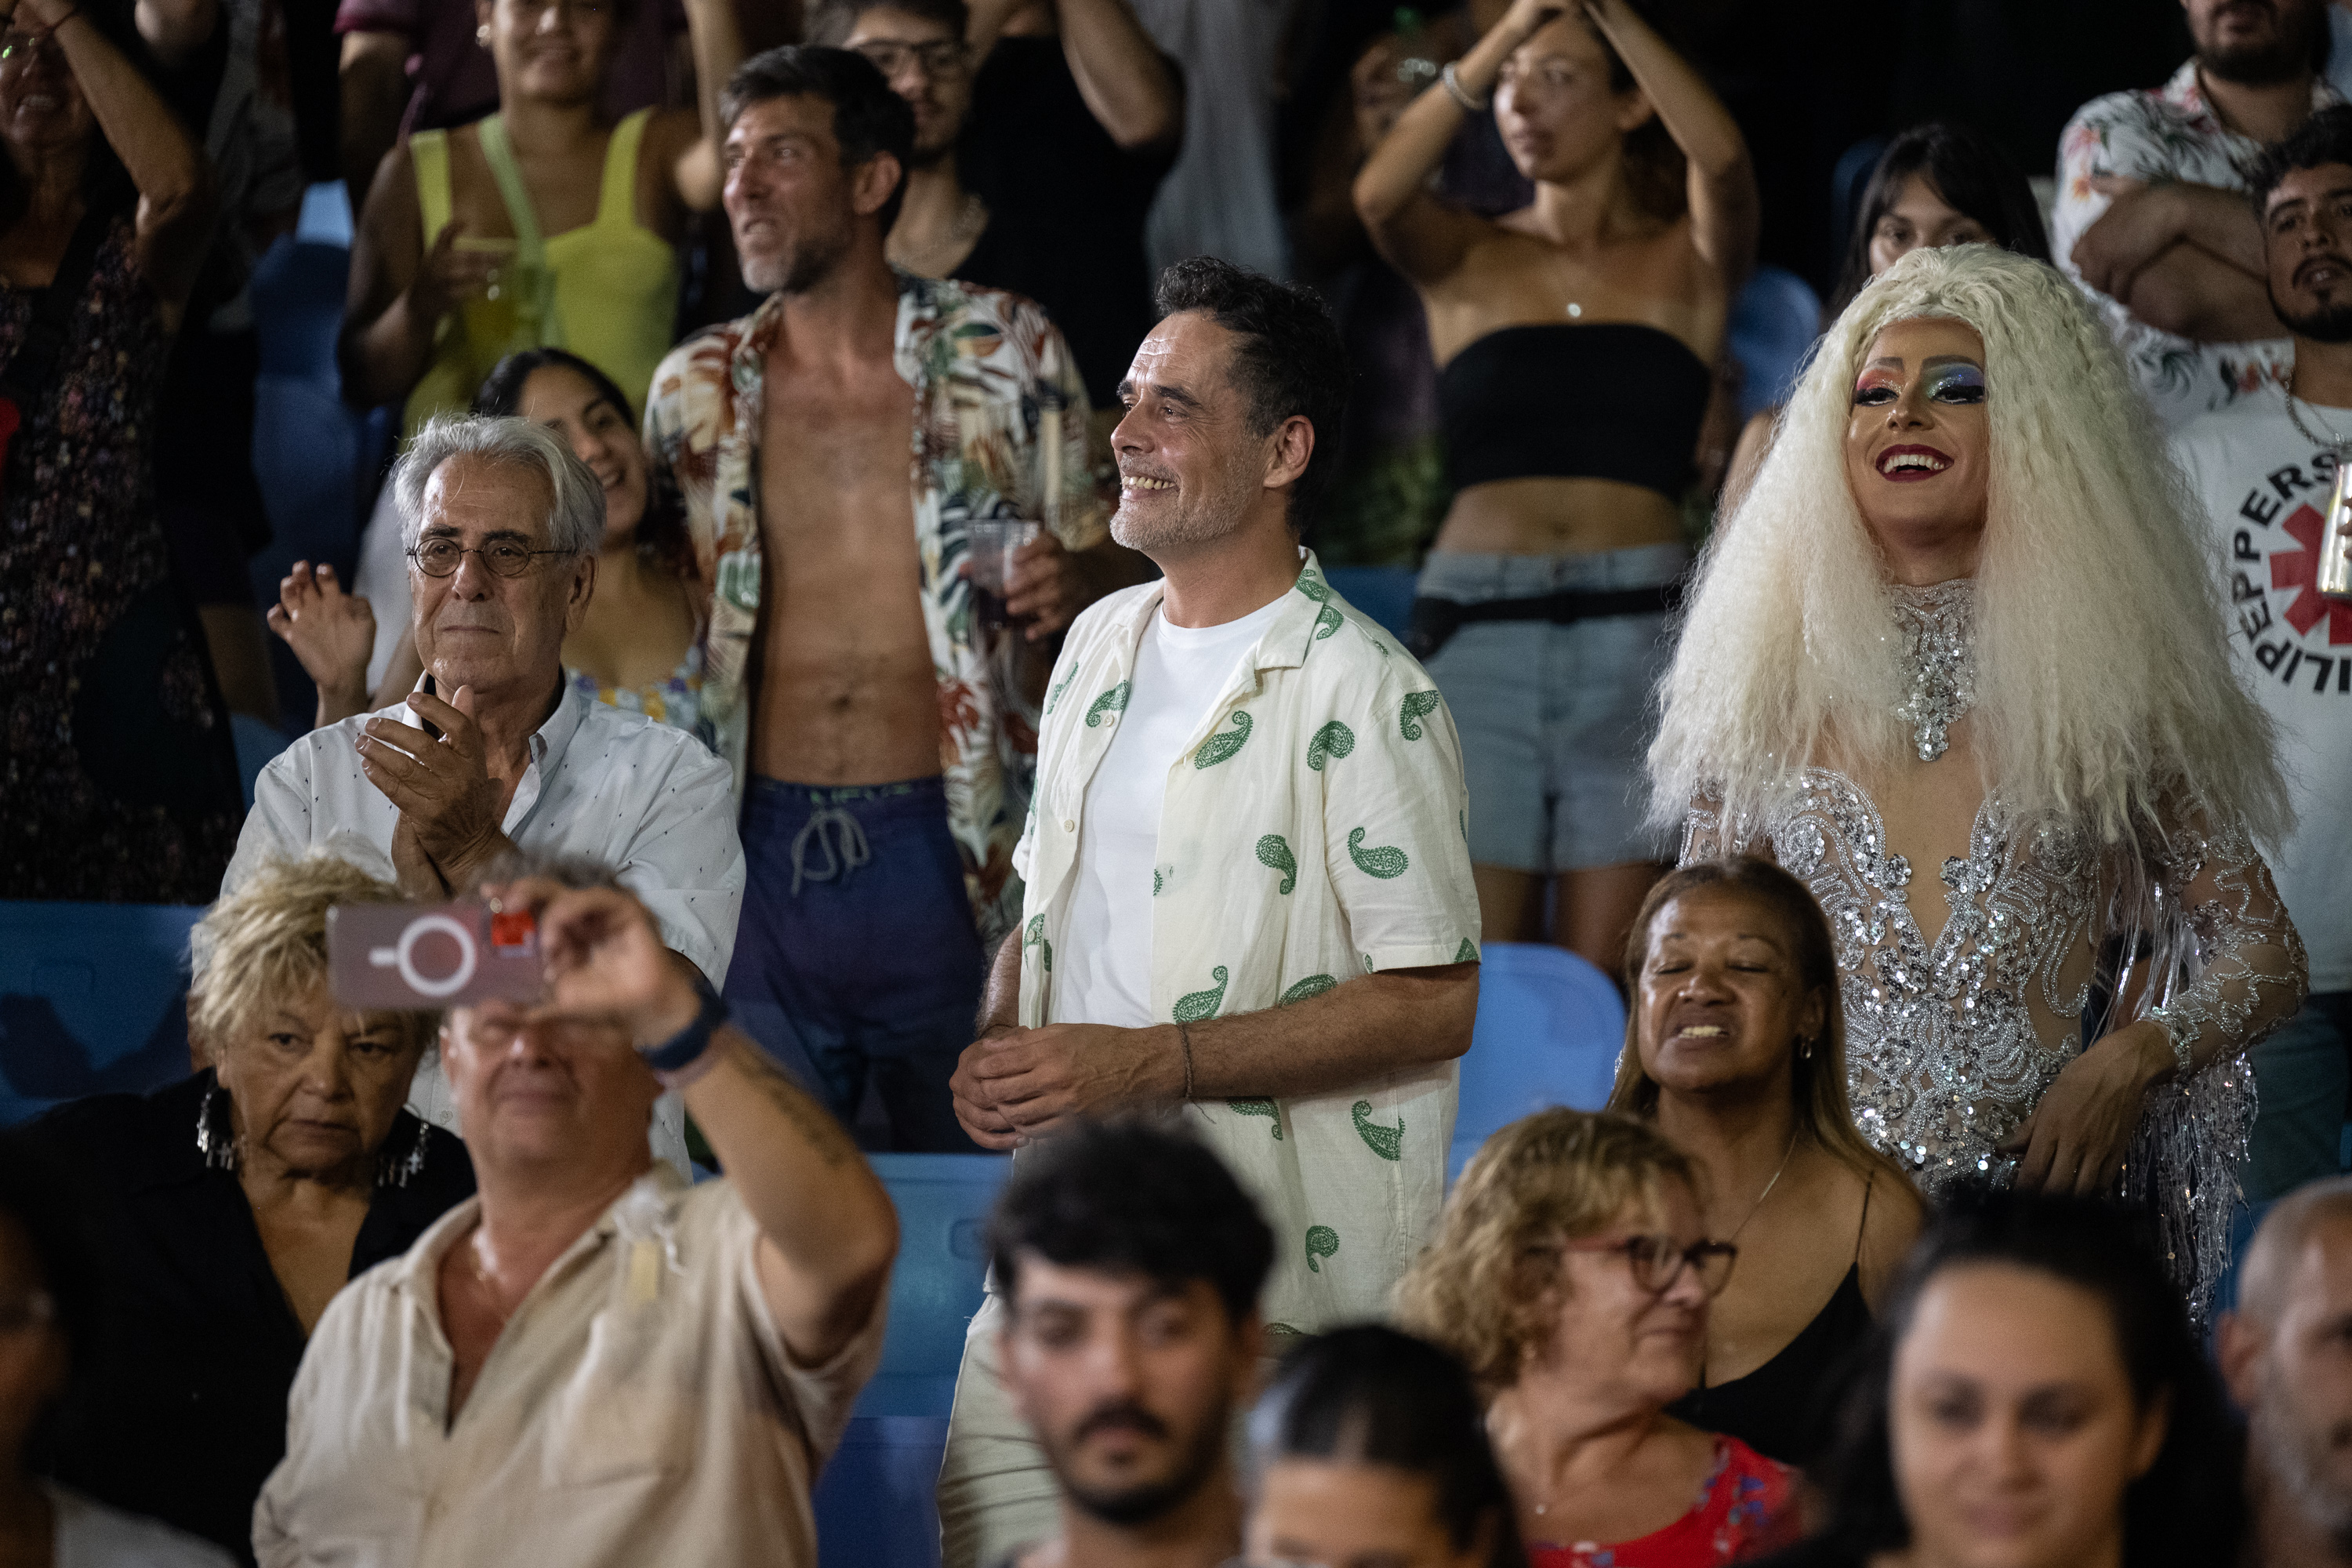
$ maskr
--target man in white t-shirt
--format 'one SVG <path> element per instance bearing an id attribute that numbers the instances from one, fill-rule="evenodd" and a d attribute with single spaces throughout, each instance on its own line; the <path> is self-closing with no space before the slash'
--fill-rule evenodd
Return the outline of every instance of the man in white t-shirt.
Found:
<path id="1" fill-rule="evenodd" d="M 1013 1149 L 1080 1117 L 1135 1107 L 1180 1114 L 1254 1196 L 1276 1233 L 1276 1263 L 1262 1302 L 1276 1336 L 1384 1314 L 1391 1289 L 1421 1246 L 1441 1204 L 1455 1097 L 1454 1058 L 1468 1047 L 1476 999 L 1478 909 L 1467 853 L 1465 790 L 1454 724 L 1430 679 L 1399 645 L 1335 595 L 1295 531 L 1326 482 L 1349 373 L 1335 326 L 1315 297 L 1211 258 L 1169 268 L 1158 290 L 1164 319 L 1134 357 L 1113 442 L 1123 485 L 1112 536 L 1159 563 L 1165 580 L 1108 595 L 1074 623 L 1047 692 L 1032 816 L 1013 861 L 1026 886 L 1023 924 L 995 958 L 980 1040 L 965 1051 L 952 1082 L 960 1121 L 983 1145 Z M 992 1294 L 971 1328 L 939 1491 L 946 1568 L 972 1568 L 1055 1529 L 1055 1487 L 1044 1454 L 1008 1402 L 992 1358 L 1005 1309 Z"/>
<path id="2" fill-rule="evenodd" d="M 2298 1015 L 2252 1050 L 2260 1103 L 2246 1186 L 2261 1201 L 2336 1170 L 2352 1038 L 2352 600 L 2321 595 L 2315 576 L 2335 472 L 2352 452 L 2352 107 L 2323 110 L 2253 164 L 2251 187 L 2262 216 L 2272 306 L 2293 332 L 2293 374 L 2283 388 L 2247 398 L 2184 426 L 2173 447 L 2211 523 L 2215 566 L 2226 584 L 2231 634 L 2243 651 L 2250 686 L 2274 721 L 2299 821 L 2294 836 L 2271 858 L 2278 888 L 2308 949 L 2311 994 Z"/>

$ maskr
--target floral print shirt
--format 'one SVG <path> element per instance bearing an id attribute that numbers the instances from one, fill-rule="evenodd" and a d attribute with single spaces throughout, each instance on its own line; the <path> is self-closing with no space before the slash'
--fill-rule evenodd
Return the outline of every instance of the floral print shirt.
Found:
<path id="1" fill-rule="evenodd" d="M 1799 1472 L 1760 1455 L 1734 1437 L 1718 1436 L 1712 1468 L 1691 1511 L 1651 1534 L 1618 1543 L 1530 1542 L 1527 1552 L 1530 1568 L 1712 1568 L 1765 1555 L 1796 1543 L 1804 1532 L 1798 1494 Z"/>
<path id="2" fill-rule="evenodd" d="M 1156 1019 L 1190 1024 L 1304 1001 L 1366 973 L 1476 962 L 1479 913 L 1466 841 L 1466 797 L 1457 731 L 1433 680 L 1393 639 L 1335 594 L 1309 552 L 1294 586 L 1168 773 L 1153 856 L 1150 1010 Z M 1262 1303 L 1277 1335 L 1385 1316 L 1391 1289 L 1423 1246 L 1440 1209 L 1456 1105 L 1456 1068 L 1451 1060 L 1316 1096 L 1193 1102 L 1185 1121 L 1256 1198 L 1276 1235 L 1276 1263 Z M 1118 591 L 1083 613 L 1070 631 L 1045 704 L 1036 799 L 1015 863 L 1025 880 L 1019 1018 L 1025 1027 L 1060 1020 L 1053 955 L 1091 937 L 1069 925 L 1090 786 L 1132 694 L 1139 646 L 1162 604 L 1161 584 Z"/>
<path id="3" fill-rule="evenodd" d="M 1087 396 L 1062 335 L 1035 304 L 1010 292 L 900 273 L 895 362 L 916 403 L 909 476 L 921 569 L 919 596 L 938 681 L 948 811 L 983 942 L 993 943 L 1011 929 L 1021 900 L 1011 861 L 1034 774 L 1037 712 L 1022 688 L 1020 632 L 984 624 L 961 569 L 971 521 L 1003 517 L 1045 522 L 1071 552 L 1108 538 L 1106 510 L 1087 467 Z M 658 366 L 646 403 L 646 444 L 656 463 L 667 467 L 685 497 L 702 580 L 715 585 L 703 643 L 700 733 L 733 766 L 738 797 L 745 787 L 756 670 L 751 664 L 763 567 L 757 468 L 766 355 L 782 320 L 780 295 L 746 318 L 711 329 L 675 349 Z"/>
<path id="4" fill-rule="evenodd" d="M 2071 255 L 2078 240 L 2112 204 L 2088 183 L 2096 174 L 2119 175 L 2153 183 L 2169 180 L 2244 191 L 2241 168 L 2260 151 L 2262 143 L 2227 129 L 2205 99 L 2193 57 L 2159 89 L 2120 91 L 2094 100 L 2077 111 L 2062 134 L 2051 237 L 2053 258 L 2106 319 L 2137 383 L 2168 425 L 2176 426 L 2267 384 L 2291 367 L 2291 340 L 2204 344 L 2164 331 L 2133 317 L 2124 304 L 2086 286 Z M 2313 89 L 2315 110 L 2343 101 L 2323 80 Z"/>

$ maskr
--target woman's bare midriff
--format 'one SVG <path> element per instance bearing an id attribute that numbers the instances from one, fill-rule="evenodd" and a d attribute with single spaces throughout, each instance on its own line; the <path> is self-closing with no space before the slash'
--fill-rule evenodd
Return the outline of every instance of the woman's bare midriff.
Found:
<path id="1" fill-rule="evenodd" d="M 1462 489 L 1454 498 L 1434 542 L 1435 551 L 1465 553 L 1533 555 L 1580 554 L 1683 542 L 1685 536 L 1678 507 L 1665 497 L 1643 487 L 1611 479 L 1535 477 L 1490 481 Z"/>

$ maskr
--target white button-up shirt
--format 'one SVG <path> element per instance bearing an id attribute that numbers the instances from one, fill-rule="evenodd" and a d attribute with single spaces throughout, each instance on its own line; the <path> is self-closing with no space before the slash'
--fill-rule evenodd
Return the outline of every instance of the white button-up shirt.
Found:
<path id="1" fill-rule="evenodd" d="M 289 1398 L 288 1451 L 255 1504 L 254 1545 L 263 1568 L 481 1568 L 537 1563 L 579 1568 L 767 1563 L 812 1568 L 817 1563 L 810 1489 L 880 1355 L 887 1305 L 826 1364 L 803 1368 L 785 1348 L 758 1278 L 756 1223 L 724 1179 L 690 1188 L 659 1167 L 631 1188 L 558 1259 L 516 1308 L 453 1423 L 448 1409 L 454 1359 L 440 1318 L 438 1279 L 443 1259 L 477 1225 L 478 1198 L 455 1207 L 403 1256 L 373 1268 L 333 1299 L 311 1339 Z"/>
<path id="2" fill-rule="evenodd" d="M 694 963 L 715 986 L 722 985 L 732 950 L 746 874 L 730 772 L 715 754 L 686 732 L 605 705 L 568 686 L 551 715 L 530 739 L 530 759 L 501 824 L 506 836 L 524 851 L 586 858 L 612 869 L 654 916 L 665 943 Z M 362 772 L 356 744 L 369 718 L 416 722 L 404 703 L 310 732 L 266 766 L 221 890 L 233 892 L 269 857 L 297 858 L 314 847 L 331 847 L 389 879 L 397 809 Z"/>
<path id="3" fill-rule="evenodd" d="M 1294 588 L 1168 775 L 1153 868 L 1150 1009 L 1154 1019 L 1192 1023 L 1297 1002 L 1372 971 L 1475 962 L 1480 917 L 1466 844 L 1466 800 L 1457 734 L 1433 682 L 1394 640 L 1332 592 L 1310 552 Z M 1253 1194 L 1276 1234 L 1276 1264 L 1262 1302 L 1278 1333 L 1386 1315 L 1391 1289 L 1422 1247 L 1441 1206 L 1457 1092 L 1454 1062 L 1312 1097 L 1208 1101 L 1190 1108 L 1191 1122 Z M 1091 775 L 1108 747 L 1130 690 L 1138 647 L 1163 596 L 1158 582 L 1114 594 L 1078 617 L 1056 667 L 1040 732 L 1038 793 L 1014 865 L 1025 880 L 1020 1021 L 1032 1027 L 1055 1020 L 1054 952 L 1091 938 L 1066 926 Z"/>

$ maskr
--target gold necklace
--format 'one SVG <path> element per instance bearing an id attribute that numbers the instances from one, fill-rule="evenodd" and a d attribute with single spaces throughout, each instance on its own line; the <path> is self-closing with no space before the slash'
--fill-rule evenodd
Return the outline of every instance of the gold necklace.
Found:
<path id="1" fill-rule="evenodd" d="M 1790 1163 L 1799 1133 L 1799 1129 L 1792 1129 L 1792 1133 L 1782 1160 L 1741 1222 L 1726 1239 L 1729 1242 L 1734 1242 L 1772 1191 Z"/>

